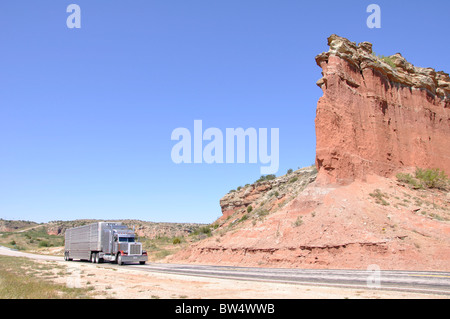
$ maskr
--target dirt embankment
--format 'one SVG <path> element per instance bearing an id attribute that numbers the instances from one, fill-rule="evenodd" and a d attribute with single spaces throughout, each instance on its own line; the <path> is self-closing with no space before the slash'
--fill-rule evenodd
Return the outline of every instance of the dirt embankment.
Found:
<path id="1" fill-rule="evenodd" d="M 219 227 L 213 231 L 212 236 L 168 258 L 172 262 L 208 263 L 213 264 L 283 267 L 353 269 L 367 269 L 368 265 L 376 264 L 383 269 L 435 270 L 450 271 L 450 200 L 447 194 L 438 190 L 414 190 L 394 180 L 377 176 L 371 176 L 365 181 L 356 181 L 348 185 L 323 185 L 312 183 L 290 203 L 274 212 L 261 216 L 256 212 L 247 213 L 245 219 L 230 225 L 229 221 L 219 221 Z"/>

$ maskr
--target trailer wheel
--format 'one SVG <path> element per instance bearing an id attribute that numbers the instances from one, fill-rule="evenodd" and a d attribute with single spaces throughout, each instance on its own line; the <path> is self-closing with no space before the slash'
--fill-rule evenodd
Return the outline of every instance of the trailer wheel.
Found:
<path id="1" fill-rule="evenodd" d="M 96 254 L 95 253 L 91 253 L 91 257 L 89 261 L 93 263 L 95 263 L 95 258 Z"/>

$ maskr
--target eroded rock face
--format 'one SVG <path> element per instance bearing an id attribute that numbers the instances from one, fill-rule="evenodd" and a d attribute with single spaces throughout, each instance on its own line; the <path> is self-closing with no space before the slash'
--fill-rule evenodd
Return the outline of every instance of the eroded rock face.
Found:
<path id="1" fill-rule="evenodd" d="M 441 168 L 450 173 L 449 76 L 445 73 L 412 66 L 399 53 L 384 61 L 372 55 L 372 44 L 365 42 L 357 45 L 343 38 L 332 35 L 329 39 L 330 51 L 317 56 L 317 64 L 323 68 L 323 78 L 316 83 L 325 91 L 318 104 L 316 122 L 317 145 L 316 162 L 319 172 L 317 179 L 311 167 L 294 172 L 297 179 L 294 183 L 291 174 L 248 186 L 228 194 L 221 199 L 222 217 L 218 219 L 210 237 L 195 243 L 168 258 L 171 262 L 249 266 L 349 269 L 364 269 L 376 263 L 381 269 L 430 270 L 449 271 L 450 241 L 450 202 L 446 193 L 435 189 L 414 190 L 389 177 L 397 171 L 416 166 L 424 168 Z"/>
<path id="2" fill-rule="evenodd" d="M 318 181 L 334 182 L 345 184 L 356 179 L 365 180 L 367 174 L 373 173 L 381 176 L 388 177 L 401 170 L 412 167 L 437 168 L 450 172 L 450 96 L 450 79 L 448 74 L 429 68 L 416 67 L 407 61 L 398 53 L 386 59 L 382 59 L 372 54 L 372 44 L 367 42 L 356 44 L 333 34 L 328 40 L 329 51 L 316 56 L 316 62 L 322 69 L 323 76 L 316 84 L 323 89 L 323 95 L 318 102 L 316 118 L 316 165 L 319 171 Z"/>
<path id="3" fill-rule="evenodd" d="M 220 200 L 220 204 L 224 220 L 236 214 L 235 218 L 239 217 L 239 213 L 245 213 L 249 205 L 254 209 L 262 209 L 269 212 L 277 209 L 281 206 L 286 204 L 305 188 L 309 184 L 316 180 L 317 172 L 314 166 L 306 168 L 300 169 L 289 174 L 284 175 L 271 180 L 264 181 L 245 186 L 236 191 L 232 191 L 227 194 Z"/>

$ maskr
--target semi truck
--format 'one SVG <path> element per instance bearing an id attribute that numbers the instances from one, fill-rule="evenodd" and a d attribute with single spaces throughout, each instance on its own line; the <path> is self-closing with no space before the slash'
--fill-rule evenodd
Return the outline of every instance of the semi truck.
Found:
<path id="1" fill-rule="evenodd" d="M 142 243 L 136 241 L 135 232 L 119 222 L 98 222 L 91 224 L 68 229 L 65 231 L 65 245 L 64 260 L 71 261 L 74 259 L 85 260 L 95 263 L 100 263 L 105 261 L 116 263 L 120 265 L 130 262 L 138 262 L 143 265 L 148 259 L 147 252 L 143 250 Z"/>

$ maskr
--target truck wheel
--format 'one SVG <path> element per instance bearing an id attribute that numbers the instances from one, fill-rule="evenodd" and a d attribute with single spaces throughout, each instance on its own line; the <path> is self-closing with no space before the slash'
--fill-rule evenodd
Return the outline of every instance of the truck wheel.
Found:
<path id="1" fill-rule="evenodd" d="M 123 256 L 119 254 L 117 260 L 118 265 L 123 265 L 122 257 Z"/>
<path id="2" fill-rule="evenodd" d="M 98 253 L 95 253 L 94 258 L 94 263 L 98 263 Z"/>
<path id="3" fill-rule="evenodd" d="M 143 265 L 147 262 L 143 261 L 140 261 L 139 264 L 141 265 Z"/>
<path id="4" fill-rule="evenodd" d="M 95 253 L 91 253 L 91 255 L 90 262 L 95 263 L 95 256 L 96 254 Z"/>

